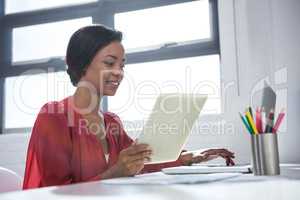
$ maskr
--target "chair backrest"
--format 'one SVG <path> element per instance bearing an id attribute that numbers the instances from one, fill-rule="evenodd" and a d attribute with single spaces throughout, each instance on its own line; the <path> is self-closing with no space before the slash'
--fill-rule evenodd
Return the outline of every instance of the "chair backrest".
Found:
<path id="1" fill-rule="evenodd" d="M 24 175 L 25 167 L 26 155 L 30 134 L 28 133 L 20 133 L 16 134 L 0 134 L 0 165 L 1 169 L 0 180 L 0 193 L 2 190 L 21 189 L 20 185 L 17 184 L 22 181 Z M 7 182 L 10 180 L 12 182 Z M 21 180 L 20 182 L 19 177 Z"/>
<path id="2" fill-rule="evenodd" d="M 30 136 L 30 134 L 26 133 L 21 133 L 15 134 L 9 133 L 11 134 L 0 134 L 0 166 L 11 170 L 15 172 L 20 176 L 23 176 L 24 174 L 27 150 Z"/>
<path id="3" fill-rule="evenodd" d="M 11 170 L 1 167 L 0 168 L 0 182 L 1 180 L 0 189 L 0 193 L 12 191 L 19 190 L 23 189 L 22 188 L 22 177 L 21 177 L 17 174 Z"/>

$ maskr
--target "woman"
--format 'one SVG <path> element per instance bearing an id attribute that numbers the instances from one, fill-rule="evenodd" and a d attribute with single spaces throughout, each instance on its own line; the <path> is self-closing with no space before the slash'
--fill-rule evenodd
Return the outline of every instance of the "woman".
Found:
<path id="1" fill-rule="evenodd" d="M 233 153 L 225 149 L 210 149 L 197 156 L 193 157 L 192 153 L 184 152 L 176 161 L 165 163 L 144 165 L 151 157 L 151 150 L 147 144 L 138 144 L 128 137 L 118 116 L 109 112 L 101 112 L 99 106 L 103 95 L 111 96 L 115 94 L 123 76 L 125 57 L 124 49 L 121 43 L 122 33 L 100 25 L 95 25 L 82 28 L 75 32 L 71 38 L 67 49 L 66 60 L 68 67 L 67 71 L 73 85 L 77 87 L 73 95 L 58 102 L 49 102 L 41 108 L 34 125 L 28 149 L 23 189 L 36 188 L 45 186 L 60 185 L 118 177 L 131 176 L 141 173 L 158 171 L 165 167 L 188 165 L 205 161 L 221 156 L 225 159 L 227 164 L 233 164 Z"/>

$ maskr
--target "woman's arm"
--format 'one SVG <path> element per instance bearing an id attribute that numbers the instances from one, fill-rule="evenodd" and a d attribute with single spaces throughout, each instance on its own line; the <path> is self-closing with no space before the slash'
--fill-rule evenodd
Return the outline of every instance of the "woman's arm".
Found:
<path id="1" fill-rule="evenodd" d="M 72 145 L 70 136 L 68 130 L 66 118 L 62 114 L 52 113 L 48 111 L 47 103 L 38 115 L 33 128 L 27 154 L 26 168 L 23 185 L 23 189 L 24 189 L 55 185 L 61 185 L 68 184 L 72 182 L 70 161 L 72 152 Z"/>

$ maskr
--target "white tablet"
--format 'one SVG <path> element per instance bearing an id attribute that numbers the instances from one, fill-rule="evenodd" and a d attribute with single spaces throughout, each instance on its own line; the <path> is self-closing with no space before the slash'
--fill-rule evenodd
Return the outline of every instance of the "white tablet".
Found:
<path id="1" fill-rule="evenodd" d="M 173 161 L 177 160 L 181 152 L 183 147 L 187 140 L 192 128 L 202 109 L 207 99 L 207 95 L 193 94 L 161 94 L 157 99 L 151 114 L 145 125 L 143 130 L 141 134 L 138 139 L 138 143 L 145 143 L 150 145 L 153 150 L 153 154 L 151 160 L 148 164 L 167 162 Z"/>

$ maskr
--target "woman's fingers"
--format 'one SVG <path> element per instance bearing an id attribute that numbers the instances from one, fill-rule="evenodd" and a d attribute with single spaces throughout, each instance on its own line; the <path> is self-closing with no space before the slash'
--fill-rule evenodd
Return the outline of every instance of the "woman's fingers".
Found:
<path id="1" fill-rule="evenodd" d="M 228 158 L 224 160 L 226 160 L 226 166 L 229 166 L 230 164 L 230 160 Z"/>
<path id="2" fill-rule="evenodd" d="M 183 153 L 179 156 L 183 159 L 192 159 L 193 155 L 193 153 L 192 153 L 184 152 L 186 153 Z"/>
<path id="3" fill-rule="evenodd" d="M 144 165 L 144 163 L 151 160 L 150 156 L 151 158 L 152 151 L 149 146 L 150 145 L 144 144 L 138 144 L 134 143 L 134 144 L 120 152 L 119 157 L 117 164 L 118 168 L 123 176 L 134 175 L 138 173 L 143 169 Z"/>
<path id="4" fill-rule="evenodd" d="M 233 165 L 232 166 L 236 164 L 234 162 L 230 157 L 229 160 L 229 165 Z"/>
<path id="5" fill-rule="evenodd" d="M 199 155 L 192 158 L 192 163 L 198 163 L 206 161 L 206 157 L 205 159 L 202 155 Z"/>
<path id="6" fill-rule="evenodd" d="M 229 155 L 226 153 L 221 153 L 218 155 L 226 160 L 226 164 L 227 166 L 231 165 L 235 165 L 234 161 L 231 159 L 235 157 L 233 155 Z"/>
<path id="7" fill-rule="evenodd" d="M 220 152 L 231 154 L 229 155 L 234 155 L 234 152 L 232 152 L 226 149 L 222 148 L 220 149 L 209 149 L 202 152 L 203 153 L 216 153 L 214 154 L 218 153 L 222 153 Z"/>
<path id="8" fill-rule="evenodd" d="M 144 166 L 144 161 L 145 163 L 144 159 L 139 159 L 141 160 L 136 160 L 132 162 L 127 164 L 127 168 L 129 175 L 135 175 L 139 173 L 143 168 Z"/>
<path id="9" fill-rule="evenodd" d="M 224 158 L 226 162 L 226 165 L 235 165 L 234 161 L 231 159 L 235 158 L 234 153 L 226 149 L 210 149 L 203 151 L 200 156 L 195 156 L 193 159 L 193 163 L 197 163 L 202 162 L 209 161 L 214 159 L 220 157 Z"/>
<path id="10" fill-rule="evenodd" d="M 211 155 L 205 155 L 204 157 L 204 161 L 209 161 L 217 158 L 220 156 L 218 154 L 215 154 Z"/>
<path id="11" fill-rule="evenodd" d="M 224 150 L 220 151 L 219 150 L 218 156 L 219 156 L 225 159 L 226 160 L 226 164 L 227 166 L 234 165 L 235 165 L 234 161 L 231 159 L 236 157 L 230 152 L 229 154 L 227 151 L 222 151 Z"/>
<path id="12" fill-rule="evenodd" d="M 147 144 L 133 144 L 133 145 L 129 147 L 126 149 L 126 153 L 129 155 L 134 155 L 144 151 L 152 151 L 149 145 Z"/>
<path id="13" fill-rule="evenodd" d="M 142 160 L 149 161 L 152 154 L 152 151 L 142 151 L 144 152 L 140 152 L 140 153 L 128 156 L 128 158 L 127 162 L 133 162 L 137 160 Z"/>
<path id="14" fill-rule="evenodd" d="M 235 165 L 234 161 L 230 158 L 228 156 L 226 159 L 226 165 L 228 166 L 232 165 L 231 166 Z"/>
<path id="15" fill-rule="evenodd" d="M 219 155 L 223 156 L 230 157 L 234 158 L 234 153 L 229 151 L 226 149 L 210 149 L 203 152 L 204 155 Z"/>
<path id="16" fill-rule="evenodd" d="M 228 158 L 227 157 L 231 158 L 235 158 L 235 156 L 226 154 L 227 153 L 219 153 L 218 155 L 224 158 Z"/>
<path id="17" fill-rule="evenodd" d="M 185 165 L 190 165 L 194 163 L 193 160 L 193 153 L 189 153 L 185 152 L 186 153 L 182 153 L 180 156 L 180 159 L 184 166 Z"/>

